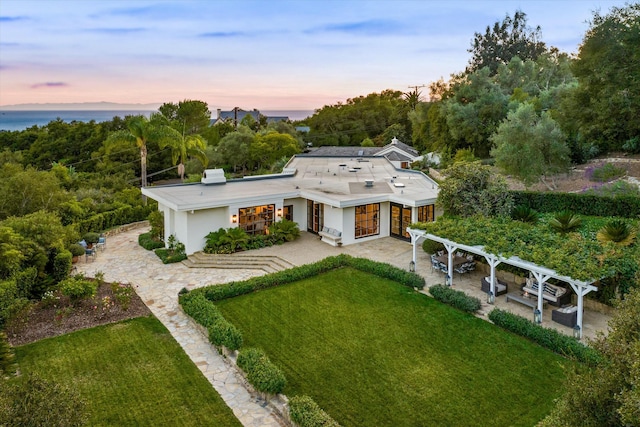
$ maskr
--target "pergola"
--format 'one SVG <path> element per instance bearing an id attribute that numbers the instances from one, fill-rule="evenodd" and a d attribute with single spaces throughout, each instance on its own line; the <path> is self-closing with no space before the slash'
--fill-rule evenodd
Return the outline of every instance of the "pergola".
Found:
<path id="1" fill-rule="evenodd" d="M 542 290 L 546 281 L 552 278 L 568 283 L 577 295 L 577 325 L 579 329 L 579 336 L 582 337 L 583 323 L 583 299 L 586 294 L 592 291 L 599 289 L 590 282 L 580 281 L 567 276 L 561 275 L 555 271 L 514 256 L 508 258 L 498 255 L 486 252 L 483 246 L 471 246 L 459 243 L 428 233 L 424 230 L 407 228 L 407 231 L 410 235 L 413 248 L 412 261 L 415 266 L 417 251 L 417 245 L 420 239 L 428 239 L 442 243 L 445 247 L 448 253 L 448 276 L 453 281 L 453 256 L 458 249 L 484 257 L 490 267 L 490 290 L 495 296 L 495 267 L 501 263 L 512 265 L 530 271 L 538 283 L 540 291 L 538 292 L 537 309 L 542 317 L 543 309 L 543 294 Z"/>

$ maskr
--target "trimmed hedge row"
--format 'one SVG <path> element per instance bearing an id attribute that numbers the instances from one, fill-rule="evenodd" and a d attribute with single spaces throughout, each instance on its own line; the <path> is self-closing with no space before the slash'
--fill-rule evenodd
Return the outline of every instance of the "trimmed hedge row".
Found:
<path id="1" fill-rule="evenodd" d="M 572 358 L 591 366 L 596 366 L 602 359 L 601 354 L 594 349 L 581 343 L 574 338 L 559 332 L 553 329 L 545 328 L 532 322 L 525 318 L 497 308 L 489 313 L 488 317 L 495 325 L 526 338 L 552 351 L 567 357 Z"/>
<path id="2" fill-rule="evenodd" d="M 300 427 L 339 427 L 340 425 L 315 403 L 311 397 L 304 395 L 292 397 L 289 402 L 289 413 L 292 421 L 296 423 Z"/>
<path id="3" fill-rule="evenodd" d="M 177 252 L 174 250 L 163 248 L 159 248 L 154 250 L 155 254 L 160 258 L 163 264 L 167 264 L 179 262 L 183 260 L 187 259 L 187 255 L 182 252 Z"/>
<path id="4" fill-rule="evenodd" d="M 449 287 L 442 285 L 434 285 L 429 288 L 430 294 L 437 300 L 460 310 L 471 313 L 477 312 L 481 307 L 481 303 L 479 299 L 475 297 L 468 296 L 464 292 L 452 289 Z"/>
<path id="5" fill-rule="evenodd" d="M 226 284 L 203 287 L 191 292 L 202 292 L 209 301 L 216 301 L 234 297 L 252 292 L 302 280 L 342 267 L 347 266 L 361 271 L 370 273 L 386 279 L 392 280 L 411 288 L 423 289 L 425 284 L 424 278 L 414 273 L 406 271 L 391 265 L 362 258 L 356 258 L 342 254 L 337 256 L 329 257 L 312 264 L 308 264 L 278 272 L 253 278 L 240 282 L 230 282 Z"/>
<path id="6" fill-rule="evenodd" d="M 286 384 L 286 378 L 280 369 L 272 363 L 263 351 L 263 350 L 255 348 L 247 348 L 240 351 L 238 355 L 237 362 L 238 366 L 247 374 L 247 380 L 254 386 L 257 391 L 266 393 L 275 394 L 282 392 Z"/>
<path id="7" fill-rule="evenodd" d="M 243 340 L 242 334 L 235 326 L 225 319 L 216 306 L 209 301 L 202 295 L 198 294 L 189 293 L 180 295 L 179 301 L 185 312 L 198 323 L 207 328 L 209 340 L 212 344 L 218 347 L 224 346 L 232 351 L 238 350 L 242 346 Z"/>
<path id="8" fill-rule="evenodd" d="M 124 206 L 114 210 L 96 214 L 86 219 L 76 222 L 77 230 L 81 235 L 92 230 L 104 230 L 131 223 L 146 220 L 149 214 L 156 209 L 155 204 L 150 204 L 146 206 Z"/>
<path id="9" fill-rule="evenodd" d="M 543 192 L 521 191 L 512 191 L 515 206 L 522 205 L 527 206 L 541 213 L 549 213 L 565 211 L 569 211 L 588 216 L 614 216 L 630 218 L 637 218 L 640 214 L 640 197 L 632 196 L 618 196 L 614 197 L 600 196 L 591 194 L 569 193 Z"/>
<path id="10" fill-rule="evenodd" d="M 166 247 L 165 246 L 164 242 L 159 240 L 154 239 L 151 232 L 147 232 L 149 233 L 144 233 L 139 235 L 138 240 L 139 245 L 148 250 L 153 250 Z"/>

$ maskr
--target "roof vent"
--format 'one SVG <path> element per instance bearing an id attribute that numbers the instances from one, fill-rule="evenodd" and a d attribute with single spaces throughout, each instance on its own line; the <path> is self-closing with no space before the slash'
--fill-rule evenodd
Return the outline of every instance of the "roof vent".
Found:
<path id="1" fill-rule="evenodd" d="M 201 183 L 204 184 L 222 184 L 226 183 L 226 178 L 224 174 L 224 169 L 208 169 L 203 172 Z"/>
<path id="2" fill-rule="evenodd" d="M 365 180 L 365 187 L 373 187 L 374 181 L 372 180 Z"/>

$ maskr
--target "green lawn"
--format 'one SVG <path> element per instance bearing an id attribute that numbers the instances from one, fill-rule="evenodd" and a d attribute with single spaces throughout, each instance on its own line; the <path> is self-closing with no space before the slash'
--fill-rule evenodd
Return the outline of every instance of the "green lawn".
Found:
<path id="1" fill-rule="evenodd" d="M 71 385 L 87 399 L 91 425 L 110 426 L 242 426 L 229 408 L 163 325 L 152 316 L 89 329 L 15 348 L 22 373 L 36 372 L 44 378 Z"/>
<path id="2" fill-rule="evenodd" d="M 243 331 L 246 346 L 258 346 L 265 350 L 273 362 L 283 369 L 288 380 L 286 395 L 308 394 L 343 426 L 473 426 L 532 426 L 551 410 L 554 398 L 560 396 L 564 370 L 572 363 L 517 336 L 507 333 L 485 321 L 458 311 L 394 282 L 348 268 L 342 268 L 313 278 L 216 303 L 227 318 Z"/>

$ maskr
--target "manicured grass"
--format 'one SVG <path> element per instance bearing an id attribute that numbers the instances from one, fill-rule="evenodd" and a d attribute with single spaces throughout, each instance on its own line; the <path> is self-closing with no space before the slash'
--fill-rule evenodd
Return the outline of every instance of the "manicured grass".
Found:
<path id="1" fill-rule="evenodd" d="M 90 425 L 111 426 L 158 426 L 162 425 L 183 426 L 242 426 L 229 408 L 163 325 L 153 317 L 145 317 L 94 328 L 44 340 L 16 348 L 17 359 L 23 373 L 35 372 L 44 378 L 71 385 L 87 400 L 90 414 Z"/>
<path id="2" fill-rule="evenodd" d="M 288 381 L 286 395 L 308 394 L 337 421 L 345 426 L 424 426 L 429 425 L 532 426 L 551 410 L 554 398 L 560 396 L 564 369 L 573 363 L 521 338 L 505 332 L 487 322 L 451 308 L 396 283 L 348 268 L 341 268 L 307 280 L 217 302 L 225 317 L 242 330 L 246 346 L 260 346 L 284 372 Z"/>

